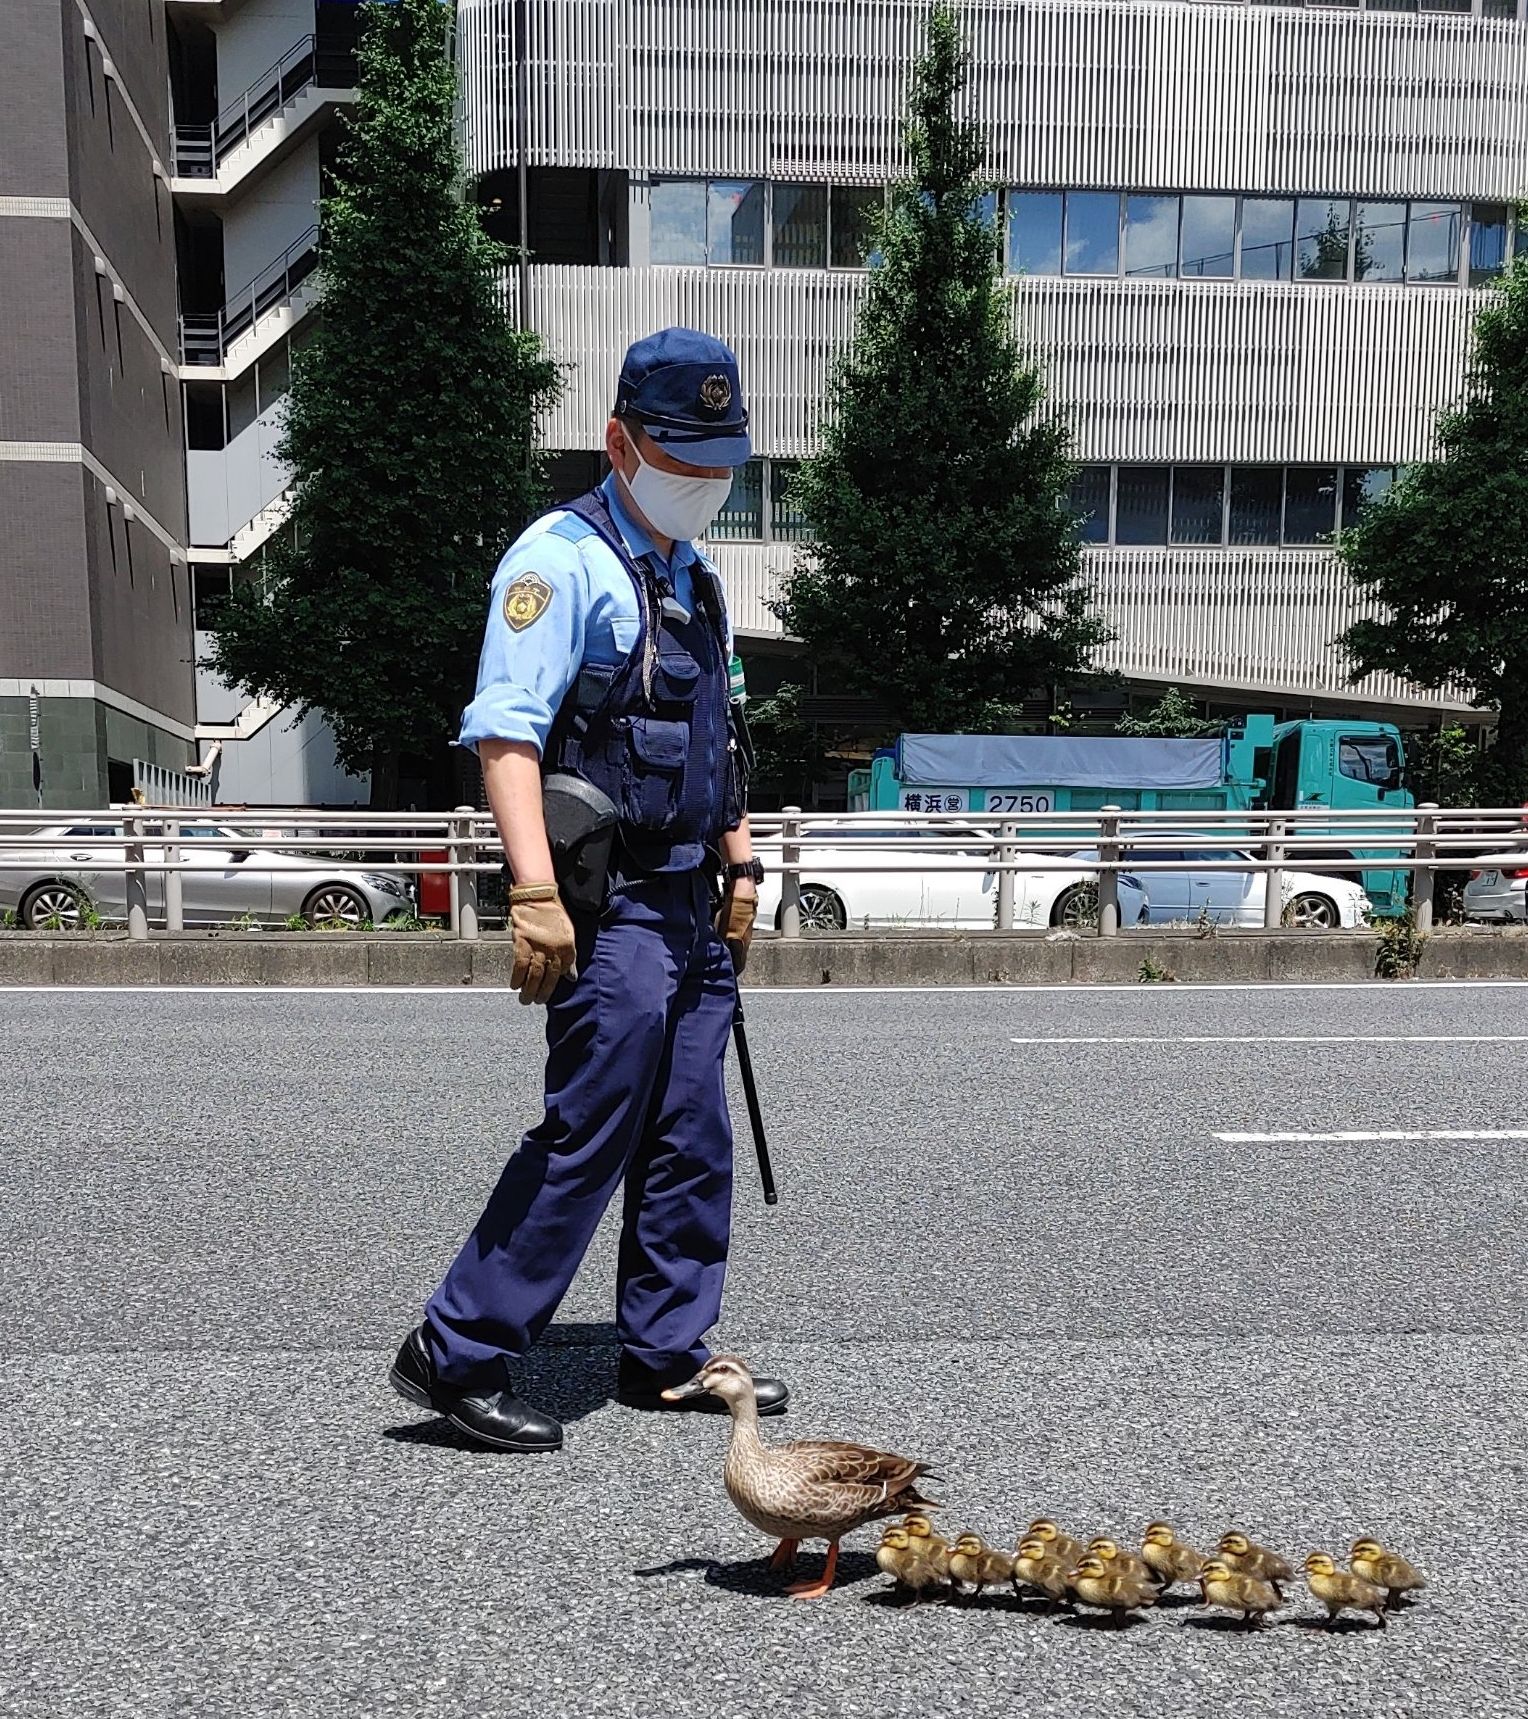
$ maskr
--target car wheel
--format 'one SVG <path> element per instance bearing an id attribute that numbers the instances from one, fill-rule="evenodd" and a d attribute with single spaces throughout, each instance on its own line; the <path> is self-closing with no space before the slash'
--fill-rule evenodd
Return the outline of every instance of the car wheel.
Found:
<path id="1" fill-rule="evenodd" d="M 76 886 L 63 882 L 55 881 L 36 886 L 22 901 L 18 917 L 23 926 L 33 931 L 51 928 L 49 922 L 55 921 L 64 930 L 78 930 L 87 898 Z"/>
<path id="2" fill-rule="evenodd" d="M 1336 904 L 1332 899 L 1315 893 L 1303 893 L 1293 898 L 1287 910 L 1287 923 L 1297 928 L 1320 929 L 1334 929 L 1340 925 L 1340 914 Z"/>
<path id="3" fill-rule="evenodd" d="M 1099 915 L 1099 901 L 1097 885 L 1090 883 L 1080 883 L 1068 887 L 1057 899 L 1052 908 L 1051 923 L 1053 927 L 1079 930 L 1097 927 Z"/>
<path id="4" fill-rule="evenodd" d="M 341 884 L 325 884 L 313 891 L 304 903 L 303 914 L 313 925 L 340 923 L 351 929 L 359 928 L 362 923 L 370 920 L 371 912 L 369 904 L 356 890 Z"/>
<path id="5" fill-rule="evenodd" d="M 801 886 L 799 897 L 800 921 L 802 930 L 830 931 L 846 929 L 848 921 L 847 910 L 841 897 L 829 887 L 807 882 Z M 776 913 L 776 929 L 780 928 L 783 917 L 783 903 Z"/>

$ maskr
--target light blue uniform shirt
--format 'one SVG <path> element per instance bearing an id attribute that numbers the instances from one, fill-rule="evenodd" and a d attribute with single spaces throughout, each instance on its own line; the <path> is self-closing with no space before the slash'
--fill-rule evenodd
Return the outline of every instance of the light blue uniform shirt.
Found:
<path id="1" fill-rule="evenodd" d="M 463 714 L 459 743 L 474 749 L 484 738 L 529 742 L 542 754 L 558 709 L 585 663 L 620 665 L 636 645 L 640 629 L 638 598 L 631 576 L 602 538 L 592 531 L 576 543 L 548 529 L 567 514 L 556 510 L 533 523 L 504 556 L 494 576 L 474 698 Z M 545 582 L 552 592 L 540 614 L 517 632 L 505 618 L 505 591 L 528 573 Z M 655 545 L 622 506 L 613 475 L 599 486 L 625 545 L 634 558 L 651 555 L 655 566 L 665 565 Z M 676 542 L 667 567 L 678 602 L 691 611 L 695 605 L 691 567 L 702 558 L 692 543 Z"/>

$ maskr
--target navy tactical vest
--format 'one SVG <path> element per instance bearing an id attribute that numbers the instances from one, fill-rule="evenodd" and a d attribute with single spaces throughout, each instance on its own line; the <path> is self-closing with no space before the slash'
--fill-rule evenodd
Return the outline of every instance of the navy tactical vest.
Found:
<path id="1" fill-rule="evenodd" d="M 571 771 L 603 791 L 619 809 L 623 874 L 694 870 L 717 858 L 721 834 L 738 822 L 747 806 L 743 762 L 729 719 L 729 664 L 723 596 L 717 576 L 706 562 L 691 564 L 695 611 L 687 615 L 676 601 L 668 573 L 630 555 L 601 493 L 596 490 L 566 505 L 552 532 L 575 542 L 595 532 L 616 555 L 633 580 L 638 600 L 639 630 L 634 648 L 620 665 L 585 664 L 559 710 L 546 749 L 546 768 Z"/>

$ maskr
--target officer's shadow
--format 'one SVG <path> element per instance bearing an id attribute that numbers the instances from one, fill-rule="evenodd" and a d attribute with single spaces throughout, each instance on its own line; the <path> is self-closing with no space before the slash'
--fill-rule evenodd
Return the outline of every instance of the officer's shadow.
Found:
<path id="1" fill-rule="evenodd" d="M 614 1398 L 619 1346 L 614 1322 L 552 1324 L 529 1355 L 514 1369 L 517 1394 L 566 1425 L 575 1422 L 604 1407 Z M 397 1443 L 463 1448 L 487 1454 L 440 1418 L 432 1417 L 385 1427 L 383 1436 Z"/>

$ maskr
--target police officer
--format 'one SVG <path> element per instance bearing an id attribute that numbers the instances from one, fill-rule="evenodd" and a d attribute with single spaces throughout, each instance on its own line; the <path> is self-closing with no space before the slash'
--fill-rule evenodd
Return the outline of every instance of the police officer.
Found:
<path id="1" fill-rule="evenodd" d="M 619 1400 L 664 1413 L 725 1405 L 705 1396 L 666 1405 L 660 1391 L 693 1375 L 709 1353 L 704 1338 L 719 1314 L 730 1227 L 732 1140 L 722 1074 L 738 969 L 746 957 L 760 868 L 750 849 L 740 737 L 729 698 L 732 649 L 720 578 L 691 540 L 711 525 L 751 447 L 735 356 L 717 339 L 671 327 L 632 345 L 625 358 L 605 442 L 612 471 L 595 491 L 533 523 L 506 554 L 494 578 L 475 698 L 464 714 L 461 742 L 476 748 L 512 878 L 513 977 L 522 1001 L 548 1005 L 545 1113 L 509 1161 L 483 1215 L 396 1357 L 390 1381 L 412 1403 L 435 1410 L 473 1440 L 506 1451 L 558 1449 L 562 1427 L 516 1394 L 512 1371 L 554 1315 L 618 1183 L 626 1183 L 618 1266 Z M 620 814 L 608 902 L 601 913 L 570 917 L 558 893 L 542 809 L 542 771 L 572 771 L 606 795 Z M 761 1413 L 783 1413 L 789 1392 L 778 1380 L 758 1380 Z"/>

